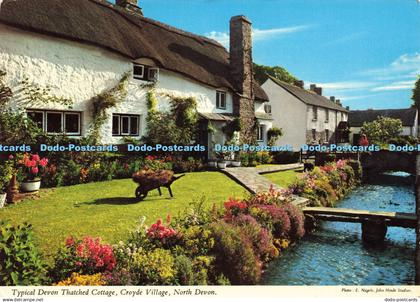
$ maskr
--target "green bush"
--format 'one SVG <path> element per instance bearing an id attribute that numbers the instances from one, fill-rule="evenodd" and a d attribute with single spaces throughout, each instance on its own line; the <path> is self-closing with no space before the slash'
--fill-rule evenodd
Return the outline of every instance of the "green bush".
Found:
<path id="1" fill-rule="evenodd" d="M 45 285 L 46 281 L 46 266 L 41 255 L 37 250 L 33 241 L 32 226 L 26 223 L 15 227 L 8 223 L 4 222 L 0 222 L 0 285 L 4 286 L 31 285 Z"/>
<path id="2" fill-rule="evenodd" d="M 248 238 L 242 233 L 240 228 L 223 222 L 219 222 L 209 225 L 215 240 L 214 254 L 215 252 L 217 270 L 221 272 L 229 279 L 232 284 L 239 285 L 247 285 L 256 284 L 259 282 L 261 275 L 261 264 L 260 262 L 254 253 L 252 244 Z"/>

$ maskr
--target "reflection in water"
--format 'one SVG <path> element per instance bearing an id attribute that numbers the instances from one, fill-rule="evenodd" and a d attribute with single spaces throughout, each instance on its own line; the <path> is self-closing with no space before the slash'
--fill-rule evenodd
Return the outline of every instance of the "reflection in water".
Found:
<path id="1" fill-rule="evenodd" d="M 389 285 L 412 284 L 414 279 L 414 263 L 415 233 L 414 229 L 409 229 L 390 227 L 388 229 L 386 242 L 381 246 L 369 247 L 364 245 L 361 239 L 361 225 L 353 223 L 333 222 L 322 222 L 317 231 L 308 235 L 295 246 L 286 251 L 278 260 L 272 262 L 267 269 L 264 276 L 263 284 L 290 285 Z M 415 199 L 413 185 L 404 185 L 410 176 L 394 174 L 382 185 L 374 184 L 364 185 L 356 189 L 340 202 L 339 207 L 382 211 L 415 212 Z"/>

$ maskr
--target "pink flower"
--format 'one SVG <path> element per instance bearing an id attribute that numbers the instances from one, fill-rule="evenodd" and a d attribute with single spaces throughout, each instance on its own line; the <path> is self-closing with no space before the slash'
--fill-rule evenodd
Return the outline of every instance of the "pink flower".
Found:
<path id="1" fill-rule="evenodd" d="M 9 155 L 8 159 L 10 160 L 14 159 L 14 156 L 13 155 Z"/>
<path id="2" fill-rule="evenodd" d="M 31 172 L 36 175 L 36 173 L 37 175 L 39 171 L 38 167 L 32 167 Z"/>
<path id="3" fill-rule="evenodd" d="M 32 156 L 32 160 L 38 162 L 40 159 L 39 155 L 35 154 L 33 155 Z"/>
<path id="4" fill-rule="evenodd" d="M 39 163 L 41 163 L 39 164 L 43 167 L 46 167 L 48 163 L 48 159 L 46 158 L 42 158 Z"/>
<path id="5" fill-rule="evenodd" d="M 72 237 L 68 237 L 66 240 L 66 246 L 68 246 L 68 247 L 73 245 L 75 243 L 73 238 Z"/>

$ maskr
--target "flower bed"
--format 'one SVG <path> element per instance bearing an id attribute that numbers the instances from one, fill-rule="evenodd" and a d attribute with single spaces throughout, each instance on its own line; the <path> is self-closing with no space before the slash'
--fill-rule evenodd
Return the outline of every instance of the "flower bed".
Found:
<path id="1" fill-rule="evenodd" d="M 48 268 L 48 273 L 39 277 L 43 284 L 68 285 L 204 285 L 255 284 L 259 282 L 266 263 L 279 256 L 288 245 L 302 237 L 304 233 L 302 213 L 290 203 L 290 197 L 286 194 L 272 189 L 268 192 L 257 194 L 244 200 L 230 199 L 224 203 L 224 208 L 204 209 L 203 203 L 197 203 L 173 220 L 168 216 L 165 222 L 160 219 L 150 226 L 145 226 L 143 219 L 136 230 L 131 233 L 130 239 L 113 246 L 102 243 L 99 238 L 85 237 L 81 239 L 70 237 L 54 257 L 54 264 Z"/>
<path id="2" fill-rule="evenodd" d="M 351 189 L 360 182 L 360 164 L 355 161 L 340 160 L 336 162 L 328 163 L 324 166 L 319 167 L 315 167 L 313 171 L 305 173 L 292 184 L 289 188 L 291 193 L 297 195 L 310 199 L 313 206 L 334 206 L 335 202 L 343 197 Z"/>

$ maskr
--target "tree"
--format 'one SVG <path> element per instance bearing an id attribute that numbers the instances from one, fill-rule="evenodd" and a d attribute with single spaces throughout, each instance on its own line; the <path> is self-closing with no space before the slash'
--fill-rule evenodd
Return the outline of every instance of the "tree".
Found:
<path id="1" fill-rule="evenodd" d="M 284 68 L 280 66 L 274 66 L 272 67 L 263 65 L 259 65 L 254 63 L 254 77 L 257 82 L 261 85 L 268 79 L 268 75 L 270 75 L 282 81 L 292 84 L 294 84 L 298 79 L 290 73 Z"/>
<path id="2" fill-rule="evenodd" d="M 420 75 L 415 84 L 415 86 L 413 90 L 412 89 L 413 94 L 412 97 L 413 103 L 413 107 L 416 107 L 419 111 L 420 109 Z"/>
<path id="3" fill-rule="evenodd" d="M 390 140 L 394 139 L 403 131 L 402 122 L 400 119 L 395 119 L 387 117 L 379 116 L 377 119 L 371 122 L 365 122 L 361 129 L 361 133 L 366 135 L 370 143 L 380 145 L 386 144 L 390 142 Z"/>

